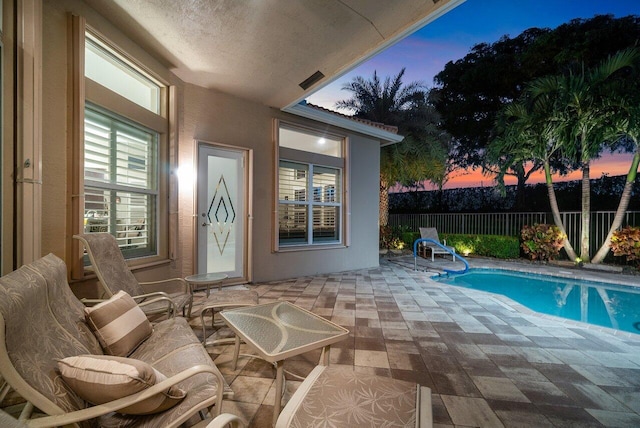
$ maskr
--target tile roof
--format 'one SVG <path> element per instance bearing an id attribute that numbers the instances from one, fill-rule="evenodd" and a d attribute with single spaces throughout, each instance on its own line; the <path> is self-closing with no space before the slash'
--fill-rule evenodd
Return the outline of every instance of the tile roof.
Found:
<path id="1" fill-rule="evenodd" d="M 380 129 L 396 134 L 398 133 L 398 127 L 389 125 L 382 123 L 347 115 L 331 110 L 325 108 L 320 106 L 304 102 L 304 105 L 315 109 L 333 114 L 337 116 L 351 120 L 362 124 Z"/>

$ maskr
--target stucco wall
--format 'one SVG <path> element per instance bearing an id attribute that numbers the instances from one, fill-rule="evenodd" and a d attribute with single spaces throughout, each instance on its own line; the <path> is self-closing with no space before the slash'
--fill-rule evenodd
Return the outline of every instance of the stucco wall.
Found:
<path id="1" fill-rule="evenodd" d="M 71 55 L 69 21 L 70 13 L 87 18 L 87 24 L 99 31 L 143 63 L 159 76 L 171 84 L 181 85 L 180 81 L 150 55 L 121 33 L 118 28 L 105 20 L 92 9 L 82 2 L 73 0 L 43 0 L 42 75 L 42 97 L 43 101 L 42 114 L 42 229 L 41 233 L 42 255 L 54 253 L 69 264 L 73 232 L 71 228 L 71 146 L 70 135 L 72 102 L 70 68 Z M 158 266 L 136 270 L 136 276 L 142 281 L 159 279 L 174 276 L 178 271 L 173 263 L 166 262 Z M 74 290 L 81 296 L 92 297 L 96 294 L 95 281 L 91 279 L 73 284 Z"/>
<path id="2" fill-rule="evenodd" d="M 180 166 L 193 166 L 196 140 L 248 148 L 254 150 L 253 233 L 252 237 L 253 273 L 254 282 L 378 266 L 378 200 L 379 178 L 379 142 L 344 130 L 332 128 L 333 132 L 347 135 L 350 143 L 349 168 L 351 187 L 351 204 L 350 246 L 346 248 L 274 253 L 272 249 L 273 235 L 272 212 L 275 199 L 274 178 L 274 118 L 324 129 L 328 127 L 271 108 L 253 103 L 225 94 L 191 85 L 185 85 L 183 96 L 183 113 L 180 137 Z M 193 218 L 194 210 L 193 188 L 180 184 L 180 221 L 182 270 L 185 275 L 194 269 L 194 256 L 193 241 L 187 238 L 195 235 Z"/>
<path id="3" fill-rule="evenodd" d="M 326 126 L 226 94 L 181 82 L 149 54 L 123 35 L 116 27 L 104 20 L 82 2 L 71 0 L 43 0 L 43 212 L 42 255 L 52 252 L 68 261 L 71 246 L 70 209 L 71 150 L 69 137 L 71 96 L 68 63 L 70 59 L 68 12 L 87 17 L 87 23 L 106 35 L 177 88 L 179 113 L 179 166 L 194 167 L 196 140 L 253 149 L 253 232 L 252 239 L 253 281 L 263 281 L 377 266 L 379 146 L 378 141 L 341 130 L 332 131 L 349 136 L 350 141 L 349 170 L 351 187 L 350 198 L 350 247 L 336 249 L 272 253 L 274 189 L 274 118 L 326 129 Z M 179 186 L 178 247 L 177 261 L 135 271 L 140 280 L 150 280 L 170 276 L 184 276 L 195 272 L 194 188 L 190 183 L 180 182 Z M 77 294 L 90 295 L 93 288 L 89 280 L 84 291 L 82 282 L 76 285 Z"/>

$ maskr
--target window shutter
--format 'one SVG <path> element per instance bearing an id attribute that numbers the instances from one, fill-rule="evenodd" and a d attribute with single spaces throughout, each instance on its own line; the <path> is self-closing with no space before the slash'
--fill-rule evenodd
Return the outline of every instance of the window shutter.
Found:
<path id="1" fill-rule="evenodd" d="M 85 193 L 85 233 L 108 232 L 116 236 L 125 257 L 131 257 L 154 254 L 155 250 L 156 235 L 155 228 L 155 209 L 157 197 L 157 134 L 88 106 L 85 112 L 85 161 L 84 165 Z"/>

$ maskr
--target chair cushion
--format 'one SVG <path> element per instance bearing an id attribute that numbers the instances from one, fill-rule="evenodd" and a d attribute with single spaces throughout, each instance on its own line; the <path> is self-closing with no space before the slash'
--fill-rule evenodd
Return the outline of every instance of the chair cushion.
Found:
<path id="1" fill-rule="evenodd" d="M 58 368 L 63 378 L 74 392 L 83 399 L 95 405 L 103 404 L 144 390 L 167 378 L 148 364 L 138 360 L 121 357 L 98 355 L 81 355 L 66 358 L 58 361 Z M 186 395 L 185 391 L 173 386 L 165 391 L 140 402 L 119 410 L 118 413 L 137 415 L 145 415 L 164 411 L 179 403 Z"/>
<path id="2" fill-rule="evenodd" d="M 145 314 L 135 302 L 132 297 L 124 291 L 120 291 L 108 300 L 93 307 L 84 308 L 88 324 L 98 339 L 105 353 L 116 356 L 127 356 L 146 339 L 152 334 L 152 326 Z"/>
<path id="3" fill-rule="evenodd" d="M 416 411 L 418 398 L 417 384 L 380 376 L 359 373 L 343 368 L 317 366 L 298 388 L 281 413 L 276 424 L 276 428 L 299 428 L 311 426 L 356 427 L 415 427 L 418 416 Z"/>

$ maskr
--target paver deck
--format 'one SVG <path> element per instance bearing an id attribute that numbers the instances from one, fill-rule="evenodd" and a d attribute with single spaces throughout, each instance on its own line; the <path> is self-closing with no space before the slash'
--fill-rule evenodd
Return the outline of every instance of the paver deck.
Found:
<path id="1" fill-rule="evenodd" d="M 422 271 L 414 272 L 412 259 L 382 260 L 379 268 L 300 278 L 250 286 L 260 294 L 260 303 L 286 299 L 350 329 L 349 338 L 332 347 L 331 364 L 347 366 L 356 371 L 377 373 L 395 378 L 416 381 L 432 389 L 434 426 L 504 427 L 627 427 L 640 426 L 640 334 L 617 334 L 613 331 L 536 314 L 506 299 L 488 293 L 440 284 L 430 279 L 431 274 Z M 245 357 L 240 359 L 237 370 L 231 371 L 231 347 L 208 347 L 209 352 L 235 392 L 235 400 L 225 400 L 222 410 L 243 416 L 254 427 L 270 427 L 274 390 L 274 369 L 262 360 Z M 318 361 L 319 353 L 314 352 L 286 361 L 284 369 L 305 376 Z M 543 266 L 509 264 L 519 270 L 554 269 L 570 276 L 595 277 L 599 280 L 611 275 Z M 285 401 L 300 383 L 288 380 Z M 479 260 L 473 263 L 501 267 L 499 262 Z M 628 284 L 640 284 L 640 277 L 624 277 Z M 222 336 L 228 333 L 223 329 L 214 334 Z M 194 323 L 194 330 L 199 333 L 199 326 Z"/>

